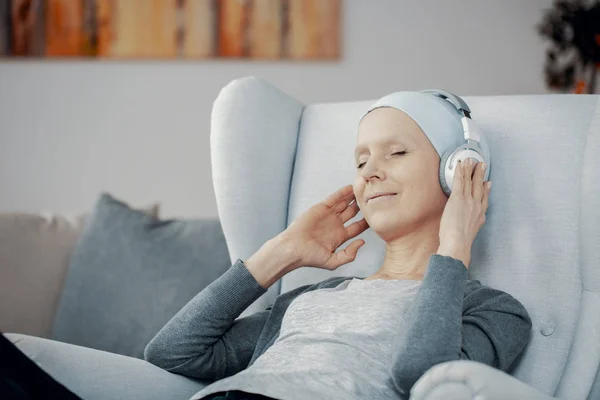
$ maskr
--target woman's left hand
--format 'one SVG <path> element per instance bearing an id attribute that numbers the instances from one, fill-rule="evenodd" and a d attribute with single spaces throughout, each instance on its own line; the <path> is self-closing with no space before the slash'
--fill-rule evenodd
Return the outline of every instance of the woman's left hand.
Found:
<path id="1" fill-rule="evenodd" d="M 491 183 L 483 181 L 485 174 L 484 162 L 475 164 L 475 160 L 470 158 L 463 163 L 458 163 L 455 171 L 452 192 L 446 205 L 441 220 L 439 234 L 440 246 L 437 254 L 447 255 L 462 260 L 467 268 L 469 268 L 471 247 L 478 232 L 485 222 Z"/>

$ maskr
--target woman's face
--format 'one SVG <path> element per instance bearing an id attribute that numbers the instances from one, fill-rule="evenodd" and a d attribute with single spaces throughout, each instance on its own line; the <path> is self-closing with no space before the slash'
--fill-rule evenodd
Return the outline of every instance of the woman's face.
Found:
<path id="1" fill-rule="evenodd" d="M 356 176 L 353 186 L 355 197 L 364 217 L 369 225 L 383 240 L 388 241 L 439 221 L 448 199 L 441 187 L 438 176 L 440 158 L 430 141 L 414 120 L 402 111 L 389 107 L 382 107 L 372 111 L 363 118 L 358 128 L 355 158 Z M 395 195 L 367 201 L 367 197 L 380 192 L 391 192 Z"/>

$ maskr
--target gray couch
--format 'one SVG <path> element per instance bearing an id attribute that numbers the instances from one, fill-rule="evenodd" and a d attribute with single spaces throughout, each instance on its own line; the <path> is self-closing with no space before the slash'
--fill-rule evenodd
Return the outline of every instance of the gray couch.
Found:
<path id="1" fill-rule="evenodd" d="M 0 213 L 0 331 L 46 338 L 142 359 L 145 346 L 177 311 L 230 267 L 226 242 L 218 219 L 160 219 L 158 203 L 149 210 L 137 210 L 103 192 L 88 215 L 10 212 Z"/>
<path id="2" fill-rule="evenodd" d="M 488 140 L 492 154 L 491 178 L 494 183 L 486 223 L 474 242 L 469 277 L 512 294 L 527 308 L 534 324 L 530 343 L 511 375 L 473 361 L 453 361 L 432 367 L 417 384 L 427 399 L 523 399 L 548 400 L 552 398 L 600 400 L 600 247 L 600 158 L 600 95 L 523 95 L 515 96 L 464 96 Z M 221 223 L 227 242 L 231 262 L 251 256 L 265 241 L 285 229 L 297 216 L 338 188 L 352 181 L 355 172 L 352 158 L 357 121 L 372 100 L 305 105 L 261 79 L 250 77 L 233 81 L 222 90 L 213 107 L 211 137 L 213 180 Z M 62 382 L 85 398 L 166 398 L 184 398 L 205 384 L 164 372 L 140 360 L 22 335 L 8 335 L 16 344 Z M 370 229 L 360 235 L 366 242 L 355 261 L 333 272 L 314 268 L 301 268 L 285 276 L 242 313 L 241 318 L 265 307 L 280 293 L 333 276 L 373 274 L 382 263 L 384 244 Z M 360 212 L 350 223 L 363 217 Z"/>
<path id="3" fill-rule="evenodd" d="M 165 323 L 202 289 L 219 276 L 230 266 L 226 243 L 218 219 L 165 220 L 159 218 L 159 204 L 138 211 L 103 194 L 89 214 L 0 212 L 0 329 L 24 352 L 59 381 L 85 399 L 145 399 L 188 398 L 210 382 L 192 380 L 166 372 L 141 359 L 144 347 Z M 184 261 L 178 262 L 172 251 L 174 246 Z M 96 247 L 97 253 L 89 257 L 89 246 Z M 141 251 L 148 246 L 158 248 Z"/>
<path id="4" fill-rule="evenodd" d="M 0 331 L 26 334 L 38 337 L 53 339 L 53 330 L 61 296 L 67 276 L 71 255 L 80 236 L 89 214 L 74 214 L 42 212 L 38 213 L 14 212 L 1 212 L 0 217 Z M 160 204 L 155 204 L 142 211 L 151 216 L 158 217 L 160 212 Z M 65 320 L 66 324 L 78 325 L 77 320 Z M 92 337 L 91 341 L 99 339 Z"/>

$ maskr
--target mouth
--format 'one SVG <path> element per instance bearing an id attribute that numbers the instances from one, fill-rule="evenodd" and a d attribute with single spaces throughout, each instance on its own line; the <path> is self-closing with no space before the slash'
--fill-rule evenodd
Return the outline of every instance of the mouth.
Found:
<path id="1" fill-rule="evenodd" d="M 374 197 L 371 198 L 367 200 L 367 203 L 383 201 L 391 198 L 397 194 L 398 193 L 391 193 L 389 194 L 381 195 Z"/>

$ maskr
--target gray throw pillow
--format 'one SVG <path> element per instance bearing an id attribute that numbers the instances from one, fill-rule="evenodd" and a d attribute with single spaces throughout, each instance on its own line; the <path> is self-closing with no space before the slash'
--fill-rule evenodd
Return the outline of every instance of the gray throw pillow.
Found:
<path id="1" fill-rule="evenodd" d="M 198 293 L 221 275 L 231 266 L 227 247 L 219 220 L 161 220 L 135 209 L 103 192 L 96 203 L 93 211 L 74 247 L 53 326 L 52 339 L 143 359 L 144 347 L 169 319 Z"/>

